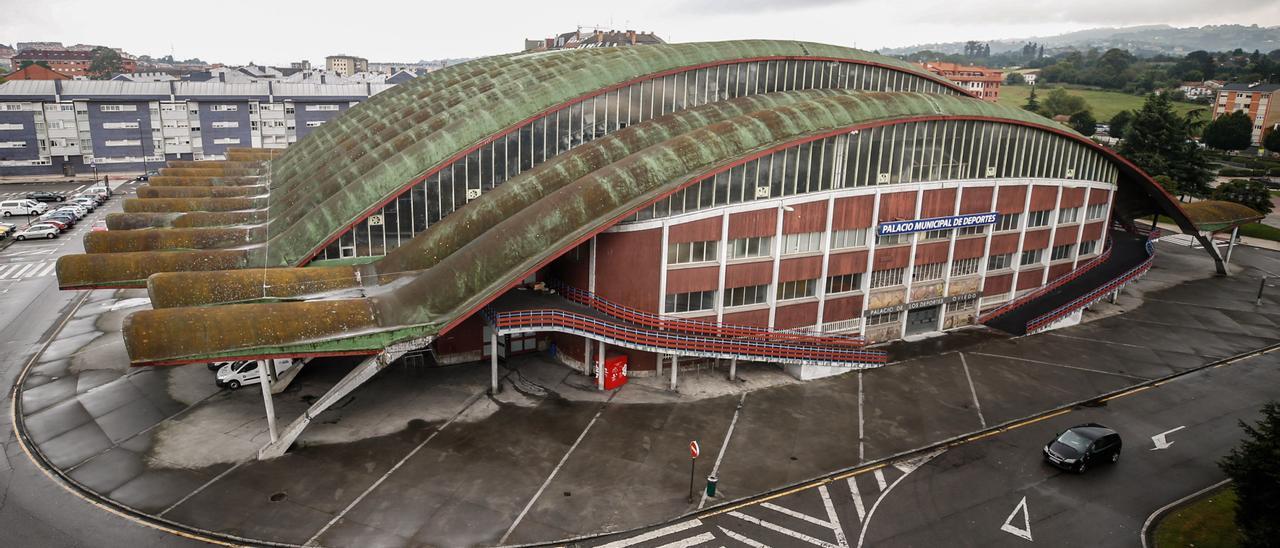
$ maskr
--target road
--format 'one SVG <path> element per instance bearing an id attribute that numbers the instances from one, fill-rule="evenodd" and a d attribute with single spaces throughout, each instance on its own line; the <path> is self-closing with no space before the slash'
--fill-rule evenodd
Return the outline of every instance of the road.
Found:
<path id="1" fill-rule="evenodd" d="M 107 212 L 120 210 L 123 193 L 131 190 L 131 184 L 116 188 L 117 196 L 56 240 L 15 242 L 0 251 L 0 340 L 0 385 L 4 390 L 4 419 L 0 423 L 0 527 L 0 546 L 29 547 L 136 546 L 192 546 L 197 544 L 132 522 L 98 508 L 66 490 L 39 470 L 24 453 L 15 439 L 9 413 L 14 382 L 24 365 L 43 348 L 80 296 L 80 292 L 66 292 L 58 290 L 52 265 L 59 256 L 82 251 L 82 238 L 94 221 L 104 218 Z M 38 191 L 71 192 L 86 183 L 0 184 L 0 196 Z"/>
<path id="2" fill-rule="evenodd" d="M 611 538 L 596 545 L 617 548 L 632 546 L 818 546 L 822 547 L 971 546 L 1138 546 L 1140 530 L 1149 516 L 1163 505 L 1225 479 L 1216 464 L 1243 436 L 1238 420 L 1255 421 L 1263 404 L 1280 396 L 1280 350 L 1195 372 L 1154 387 L 1123 394 L 1095 407 L 1079 407 L 1018 425 L 1007 431 L 881 467 L 861 470 L 778 496 L 767 497 L 653 529 L 620 540 Z M 1097 467 L 1082 475 L 1065 472 L 1043 463 L 1039 449 L 1061 430 L 1084 422 L 1098 422 L 1120 431 L 1126 444 L 1119 463 Z M 1152 437 L 1165 433 L 1167 446 L 1159 448 Z"/>

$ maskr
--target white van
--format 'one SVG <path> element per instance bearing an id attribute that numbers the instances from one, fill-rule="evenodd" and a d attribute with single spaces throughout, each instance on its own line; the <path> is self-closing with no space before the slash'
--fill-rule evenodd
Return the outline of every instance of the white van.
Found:
<path id="1" fill-rule="evenodd" d="M 34 200 L 22 199 L 20 200 L 12 200 L 0 201 L 0 215 L 7 217 L 14 215 L 40 215 L 46 212 L 49 207 L 45 204 Z"/>
<path id="2" fill-rule="evenodd" d="M 234 390 L 242 386 L 257 384 L 261 382 L 257 361 L 248 361 L 222 362 L 212 362 L 222 364 L 216 374 L 216 385 Z M 301 360 L 287 358 L 273 360 L 277 375 L 281 374 L 298 364 L 302 364 Z"/>

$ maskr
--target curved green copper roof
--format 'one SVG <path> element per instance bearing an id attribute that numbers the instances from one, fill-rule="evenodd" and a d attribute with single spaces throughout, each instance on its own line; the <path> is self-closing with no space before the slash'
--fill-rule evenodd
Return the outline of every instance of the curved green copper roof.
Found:
<path id="1" fill-rule="evenodd" d="M 434 335 L 462 319 L 543 264 L 638 209 L 728 163 L 784 145 L 866 125 L 952 117 L 1003 120 L 1062 133 L 1060 125 L 1025 111 L 969 98 L 918 93 L 864 93 L 841 91 L 794 92 L 790 100 L 764 105 L 758 100 L 737 116 L 705 117 L 701 127 L 688 127 L 696 115 L 659 118 L 573 149 L 556 160 L 520 175 L 460 209 L 450 223 L 440 222 L 418 237 L 445 250 L 431 256 L 415 241 L 414 250 L 367 267 L 380 274 L 413 267 L 393 283 L 365 288 L 370 296 L 316 301 L 171 308 L 137 312 L 128 319 L 125 330 L 126 345 L 135 364 L 175 363 L 225 357 L 375 352 L 398 340 Z M 324 277 L 323 283 L 345 284 L 353 271 L 345 266 Z M 651 133 L 662 137 L 649 140 L 635 137 Z M 322 311 L 335 318 L 312 319 Z M 725 109 L 723 105 L 708 105 L 699 109 Z M 455 231 L 467 238 L 450 238 Z"/>

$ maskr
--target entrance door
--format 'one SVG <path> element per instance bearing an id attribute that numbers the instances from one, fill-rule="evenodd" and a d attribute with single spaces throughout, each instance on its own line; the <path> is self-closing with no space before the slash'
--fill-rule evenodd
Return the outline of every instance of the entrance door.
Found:
<path id="1" fill-rule="evenodd" d="M 940 306 L 933 306 L 909 311 L 907 316 L 906 335 L 912 335 L 932 332 L 937 330 Z"/>

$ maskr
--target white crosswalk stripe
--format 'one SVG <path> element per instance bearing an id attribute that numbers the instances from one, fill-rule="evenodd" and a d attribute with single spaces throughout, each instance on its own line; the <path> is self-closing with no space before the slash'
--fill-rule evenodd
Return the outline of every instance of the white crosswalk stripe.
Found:
<path id="1" fill-rule="evenodd" d="M 31 262 L 24 262 L 4 264 L 0 264 L 0 280 L 15 280 L 20 279 L 45 277 L 54 274 L 56 267 L 56 260 L 47 260 L 49 261 Z"/>

